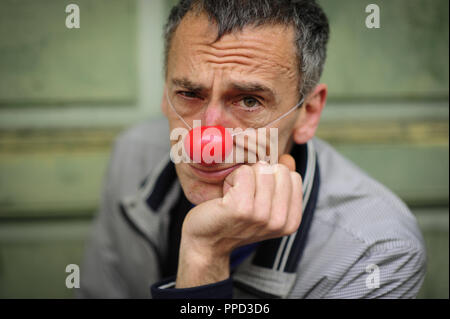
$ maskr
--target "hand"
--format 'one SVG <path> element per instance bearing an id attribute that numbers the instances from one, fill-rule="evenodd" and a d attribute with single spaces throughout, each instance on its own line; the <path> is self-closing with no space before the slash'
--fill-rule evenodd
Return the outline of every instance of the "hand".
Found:
<path id="1" fill-rule="evenodd" d="M 204 202 L 191 210 L 187 215 L 183 224 L 176 288 L 180 288 L 198 286 L 224 280 L 229 277 L 229 257 L 233 249 L 247 244 L 288 235 L 295 232 L 299 227 L 302 215 L 302 181 L 300 176 L 295 170 L 295 160 L 289 155 L 282 155 L 278 164 L 274 165 L 272 174 L 267 173 L 269 164 L 260 162 L 252 166 L 243 165 L 234 171 L 225 179 L 223 189 L 223 197 Z"/>

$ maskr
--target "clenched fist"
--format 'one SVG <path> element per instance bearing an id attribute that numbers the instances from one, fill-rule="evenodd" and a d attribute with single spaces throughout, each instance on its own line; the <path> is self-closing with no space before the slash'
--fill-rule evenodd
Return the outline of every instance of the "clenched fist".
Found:
<path id="1" fill-rule="evenodd" d="M 184 288 L 208 284 L 227 279 L 229 275 L 229 260 L 231 252 L 236 248 L 247 244 L 284 236 L 295 232 L 299 227 L 302 215 L 302 181 L 300 176 L 295 170 L 295 160 L 289 155 L 282 155 L 278 164 L 272 165 L 262 162 L 252 165 L 242 165 L 225 178 L 223 189 L 223 197 L 207 201 L 193 208 L 187 215 L 183 224 L 176 288 Z"/>

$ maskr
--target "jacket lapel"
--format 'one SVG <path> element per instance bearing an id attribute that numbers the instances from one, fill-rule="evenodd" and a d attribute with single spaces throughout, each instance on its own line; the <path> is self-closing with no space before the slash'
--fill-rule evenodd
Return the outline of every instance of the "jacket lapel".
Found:
<path id="1" fill-rule="evenodd" d="M 134 229 L 155 249 L 161 264 L 165 257 L 167 251 L 169 216 L 169 211 L 178 198 L 181 187 L 176 176 L 174 165 L 167 156 L 159 163 L 141 186 L 139 190 L 136 194 L 123 198 L 120 202 L 120 209 L 123 216 L 133 229 Z"/>

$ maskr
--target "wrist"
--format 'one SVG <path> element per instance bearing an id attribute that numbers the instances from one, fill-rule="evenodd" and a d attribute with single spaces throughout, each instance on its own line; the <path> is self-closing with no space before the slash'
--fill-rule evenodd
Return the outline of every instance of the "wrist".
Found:
<path id="1" fill-rule="evenodd" d="M 198 242 L 194 240 L 186 238 L 182 238 L 180 247 L 178 269 L 176 283 L 176 288 L 186 288 L 210 284 L 225 280 L 230 277 L 230 265 L 229 267 L 230 254 L 226 253 L 219 253 L 219 251 L 208 245 L 202 245 Z"/>

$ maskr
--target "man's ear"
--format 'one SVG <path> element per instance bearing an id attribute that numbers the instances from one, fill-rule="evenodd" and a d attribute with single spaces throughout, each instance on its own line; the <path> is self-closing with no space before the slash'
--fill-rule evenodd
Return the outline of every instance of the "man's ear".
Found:
<path id="1" fill-rule="evenodd" d="M 326 84 L 318 84 L 313 90 L 306 98 L 304 103 L 300 110 L 300 114 L 295 124 L 293 131 L 293 137 L 294 141 L 298 144 L 304 144 L 312 138 L 315 134 L 319 123 L 323 108 L 325 107 L 328 89 Z"/>

